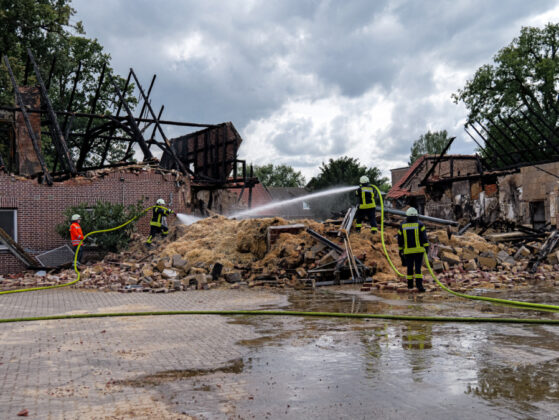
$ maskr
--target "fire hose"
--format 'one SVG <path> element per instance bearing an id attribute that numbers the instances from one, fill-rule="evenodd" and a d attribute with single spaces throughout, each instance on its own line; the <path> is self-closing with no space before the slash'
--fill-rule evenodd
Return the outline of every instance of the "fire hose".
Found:
<path id="1" fill-rule="evenodd" d="M 424 252 L 424 259 L 428 270 L 436 283 L 445 291 L 458 297 L 474 300 L 484 301 L 512 306 L 521 307 L 526 309 L 552 311 L 559 311 L 559 306 L 555 305 L 543 304 L 518 301 L 481 296 L 470 295 L 454 291 L 447 287 L 441 282 L 433 271 L 428 258 L 427 253 Z M 384 205 L 381 193 L 377 186 L 373 185 L 373 186 L 377 191 L 380 199 L 381 207 L 381 241 L 383 250 L 387 260 L 395 273 L 401 277 L 405 277 L 404 274 L 400 273 L 391 260 L 386 248 L 384 237 Z"/>
<path id="2" fill-rule="evenodd" d="M 279 316 L 320 317 L 362 319 L 377 319 L 407 321 L 440 322 L 471 323 L 504 323 L 550 325 L 559 325 L 559 319 L 507 318 L 479 317 L 429 316 L 382 314 L 358 313 L 288 311 L 278 310 L 253 311 L 241 310 L 222 310 L 218 311 L 206 310 L 197 310 L 195 311 L 157 311 L 135 312 L 96 313 L 86 314 L 65 314 L 45 316 L 10 318 L 0 319 L 0 323 L 35 321 L 115 317 L 151 316 L 188 315 L 247 316 Z M 426 264 L 433 278 L 442 289 L 454 295 L 459 297 L 515 306 L 533 310 L 548 311 L 559 311 L 559 306 L 516 301 L 486 297 L 469 295 L 453 291 L 445 286 L 439 281 L 428 262 L 427 255 L 425 255 Z M 0 292 L 0 295 L 7 294 L 52 289 L 69 286 L 79 282 L 81 275 L 77 265 L 77 258 L 78 252 L 84 241 L 90 235 L 114 231 L 123 228 L 156 206 L 152 206 L 145 209 L 135 217 L 116 227 L 88 232 L 78 246 L 74 258 L 74 269 L 77 274 L 77 278 L 70 282 L 58 285 L 12 290 Z M 384 238 L 384 205 L 378 187 L 374 186 L 379 194 L 381 206 L 381 240 L 384 253 L 390 265 L 396 274 L 403 277 L 391 261 L 386 248 Z"/>

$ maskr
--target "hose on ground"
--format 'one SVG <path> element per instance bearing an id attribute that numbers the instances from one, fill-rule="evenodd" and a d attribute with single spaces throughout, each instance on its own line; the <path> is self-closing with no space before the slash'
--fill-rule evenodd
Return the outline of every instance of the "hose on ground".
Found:
<path id="1" fill-rule="evenodd" d="M 290 311 L 254 311 L 232 310 L 223 310 L 219 311 L 159 311 L 84 314 L 68 314 L 32 317 L 8 318 L 0 319 L 0 323 L 74 319 L 114 317 L 151 316 L 176 315 L 207 315 L 230 316 L 236 315 L 257 316 L 287 316 L 310 317 L 328 317 L 362 319 L 378 319 L 408 321 L 439 322 L 482 323 L 504 323 L 550 325 L 559 325 L 559 319 L 502 318 L 478 317 L 444 317 L 382 314 Z M 108 232 L 120 229 L 131 223 L 155 206 L 151 206 L 145 209 L 135 217 L 117 227 L 89 232 L 79 244 L 74 259 L 74 269 L 77 274 L 77 278 L 70 282 L 59 285 L 13 290 L 0 292 L 0 294 L 15 293 L 58 288 L 68 286 L 76 283 L 81 279 L 81 274 L 77 267 L 77 257 L 79 249 L 82 245 L 84 240 L 91 235 Z M 444 290 L 457 296 L 472 299 L 523 307 L 527 309 L 554 310 L 559 310 L 558 306 L 512 301 L 508 300 L 467 295 L 450 290 L 440 282 L 432 270 L 425 255 L 429 271 L 439 286 Z M 391 261 L 384 242 L 384 207 L 380 190 L 375 186 L 379 194 L 381 205 L 381 240 L 384 253 L 390 265 L 396 274 L 403 277 Z"/>
<path id="2" fill-rule="evenodd" d="M 429 262 L 428 256 L 424 252 L 424 259 L 429 272 L 437 284 L 445 291 L 458 297 L 474 300 L 483 301 L 512 306 L 533 310 L 555 311 L 559 311 L 559 306 L 555 305 L 535 303 L 503 299 L 481 296 L 470 295 L 454 291 L 443 284 L 438 278 L 434 272 Z M 384 206 L 381 192 L 377 186 L 373 185 L 378 194 L 381 206 L 381 243 L 386 258 L 394 272 L 401 277 L 406 277 L 401 273 L 400 273 L 391 260 L 386 248 L 384 237 Z"/>
<path id="3" fill-rule="evenodd" d="M 131 219 L 120 225 L 112 228 L 105 229 L 94 231 L 87 233 L 77 246 L 74 257 L 73 264 L 74 269 L 77 274 L 77 276 L 75 280 L 62 284 L 29 288 L 12 290 L 4 291 L 0 291 L 0 295 L 42 290 L 52 289 L 70 286 L 78 282 L 81 278 L 81 274 L 77 267 L 77 261 L 78 253 L 86 238 L 87 238 L 91 235 L 109 232 L 121 229 L 134 221 L 145 214 L 146 212 L 155 207 L 155 205 L 147 208 L 143 210 L 137 215 Z"/>
<path id="4" fill-rule="evenodd" d="M 71 320 L 93 318 L 129 317 L 146 316 L 208 315 L 227 316 L 284 316 L 307 317 L 345 318 L 350 319 L 376 319 L 404 321 L 439 322 L 468 323 L 495 323 L 518 324 L 555 325 L 559 325 L 559 319 L 503 318 L 477 317 L 426 316 L 382 314 L 358 313 L 320 312 L 288 311 L 277 311 L 269 310 L 263 311 L 257 310 L 253 311 L 243 310 L 222 310 L 216 311 L 194 310 L 192 311 L 159 311 L 137 312 L 100 313 L 82 314 L 68 314 L 31 317 L 9 318 L 0 319 L 0 323 L 8 323 L 38 321 L 59 320 Z"/>

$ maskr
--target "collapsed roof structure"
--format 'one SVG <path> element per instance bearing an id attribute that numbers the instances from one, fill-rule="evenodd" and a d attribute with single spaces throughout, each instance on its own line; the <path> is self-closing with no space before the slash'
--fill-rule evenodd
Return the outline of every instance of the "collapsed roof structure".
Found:
<path id="1" fill-rule="evenodd" d="M 54 66 L 50 64 L 50 73 L 42 73 L 32 52 L 28 49 L 25 75 L 18 80 L 7 55 L 2 57 L 5 78 L 13 88 L 15 103 L 0 104 L 0 227 L 7 233 L 0 238 L 0 274 L 20 271 L 25 265 L 39 265 L 37 257 L 57 247 L 64 248 L 65 240 L 56 232 L 56 225 L 64 222 L 64 212 L 70 207 L 86 204 L 92 208 L 98 201 L 108 201 L 125 206 L 143 202 L 147 205 L 162 197 L 176 212 L 208 214 L 212 210 L 222 213 L 252 206 L 252 189 L 258 182 L 244 160 L 238 159 L 238 150 L 243 140 L 231 122 L 208 124 L 166 120 L 162 118 L 164 106 L 156 110 L 152 107 L 151 97 L 156 75 L 145 90 L 134 70 L 130 68 L 126 80 L 111 76 L 111 70 L 104 64 L 92 79 L 87 81 L 88 90 L 79 97 L 85 83 L 81 63 L 63 87 L 50 87 Z M 181 127 L 192 132 L 177 138 L 168 138 L 166 131 L 170 127 Z M 145 234 L 149 223 L 140 220 L 139 230 Z M 239 189 L 241 194 L 230 193 L 229 189 Z M 89 89 L 93 80 L 94 90 Z"/>
<path id="2" fill-rule="evenodd" d="M 3 55 L 3 62 L 9 75 L 16 99 L 16 106 L 0 105 L 0 127 L 10 140 L 8 156 L 0 156 L 0 169 L 33 178 L 50 185 L 88 171 L 129 165 L 136 162 L 135 155 L 142 154 L 142 163 L 156 165 L 163 170 L 175 170 L 190 178 L 194 188 L 252 188 L 257 181 L 247 169 L 246 161 L 236 158 L 242 139 L 232 123 L 208 124 L 162 120 L 164 105 L 156 112 L 151 105 L 150 96 L 156 79 L 154 75 L 146 92 L 132 67 L 129 72 L 123 87 L 118 84 L 104 65 L 98 77 L 96 89 L 89 112 L 76 112 L 73 108 L 74 97 L 80 81 L 81 62 L 76 70 L 66 110 L 54 109 L 48 93 L 53 67 L 45 82 L 33 55 L 28 48 L 28 59 L 37 80 L 37 86 L 19 86 L 17 82 L 8 57 Z M 113 114 L 96 113 L 102 84 L 107 82 L 114 90 Z M 203 130 L 170 140 L 163 129 L 167 126 L 198 128 Z M 50 137 L 55 150 L 54 162 L 50 163 L 46 161 L 41 141 L 41 133 Z M 134 116 L 134 108 L 125 95 L 132 83 L 139 92 L 137 108 L 140 112 Z M 110 160 L 109 151 L 113 144 L 127 145 L 118 160 Z M 79 147 L 70 149 L 68 139 L 78 140 Z M 155 156 L 154 148 L 163 153 L 160 162 Z"/>
<path id="3" fill-rule="evenodd" d="M 498 122 L 491 117 L 487 117 L 487 121 L 469 121 L 464 130 L 479 147 L 479 155 L 450 155 L 446 153 L 452 143 L 453 137 L 440 155 L 424 155 L 408 167 L 392 169 L 392 187 L 388 194 L 397 207 L 413 205 L 426 215 L 487 225 L 501 220 L 517 225 L 531 225 L 535 229 L 559 225 L 559 141 L 558 128 L 551 125 L 526 102 L 506 118 L 497 116 Z"/>

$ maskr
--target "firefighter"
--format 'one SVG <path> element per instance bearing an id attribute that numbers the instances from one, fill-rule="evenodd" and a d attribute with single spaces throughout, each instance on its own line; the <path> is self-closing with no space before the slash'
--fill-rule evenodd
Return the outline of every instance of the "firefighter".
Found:
<path id="1" fill-rule="evenodd" d="M 359 188 L 355 191 L 359 201 L 358 208 L 355 216 L 356 220 L 356 231 L 360 232 L 363 220 L 369 218 L 370 230 L 372 234 L 378 233 L 378 229 L 376 221 L 376 205 L 374 197 L 374 191 L 367 176 L 362 176 L 359 181 L 360 181 Z"/>
<path id="2" fill-rule="evenodd" d="M 83 245 L 80 247 L 78 252 L 78 246 L 84 237 L 80 224 L 81 220 L 81 216 L 79 214 L 75 214 L 70 217 L 72 222 L 69 230 L 70 230 L 71 243 L 74 249 L 74 255 L 76 256 L 77 251 L 77 264 L 80 264 L 81 262 L 83 251 Z"/>
<path id="3" fill-rule="evenodd" d="M 170 209 L 165 206 L 165 201 L 161 198 L 156 201 L 156 206 L 154 206 L 152 218 L 150 222 L 150 233 L 146 241 L 146 245 L 149 247 L 151 244 L 154 236 L 159 234 L 165 237 L 169 232 L 166 216 L 170 215 L 175 213 Z"/>
<path id="4" fill-rule="evenodd" d="M 399 253 L 403 263 L 407 268 L 407 277 L 406 275 L 408 289 L 413 289 L 414 277 L 416 286 L 419 292 L 425 292 L 423 285 L 423 276 L 421 272 L 421 268 L 423 261 L 423 256 L 428 250 L 429 245 L 425 226 L 418 219 L 418 213 L 415 208 L 411 207 L 406 211 L 406 219 L 401 225 L 398 231 L 398 239 Z"/>

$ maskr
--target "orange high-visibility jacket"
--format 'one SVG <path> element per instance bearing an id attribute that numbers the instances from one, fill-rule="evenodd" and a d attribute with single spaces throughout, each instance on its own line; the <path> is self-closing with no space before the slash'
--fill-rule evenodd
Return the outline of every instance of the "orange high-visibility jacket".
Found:
<path id="1" fill-rule="evenodd" d="M 70 228 L 71 242 L 73 246 L 78 246 L 81 241 L 84 237 L 81 227 L 78 222 L 75 222 L 71 224 Z"/>

